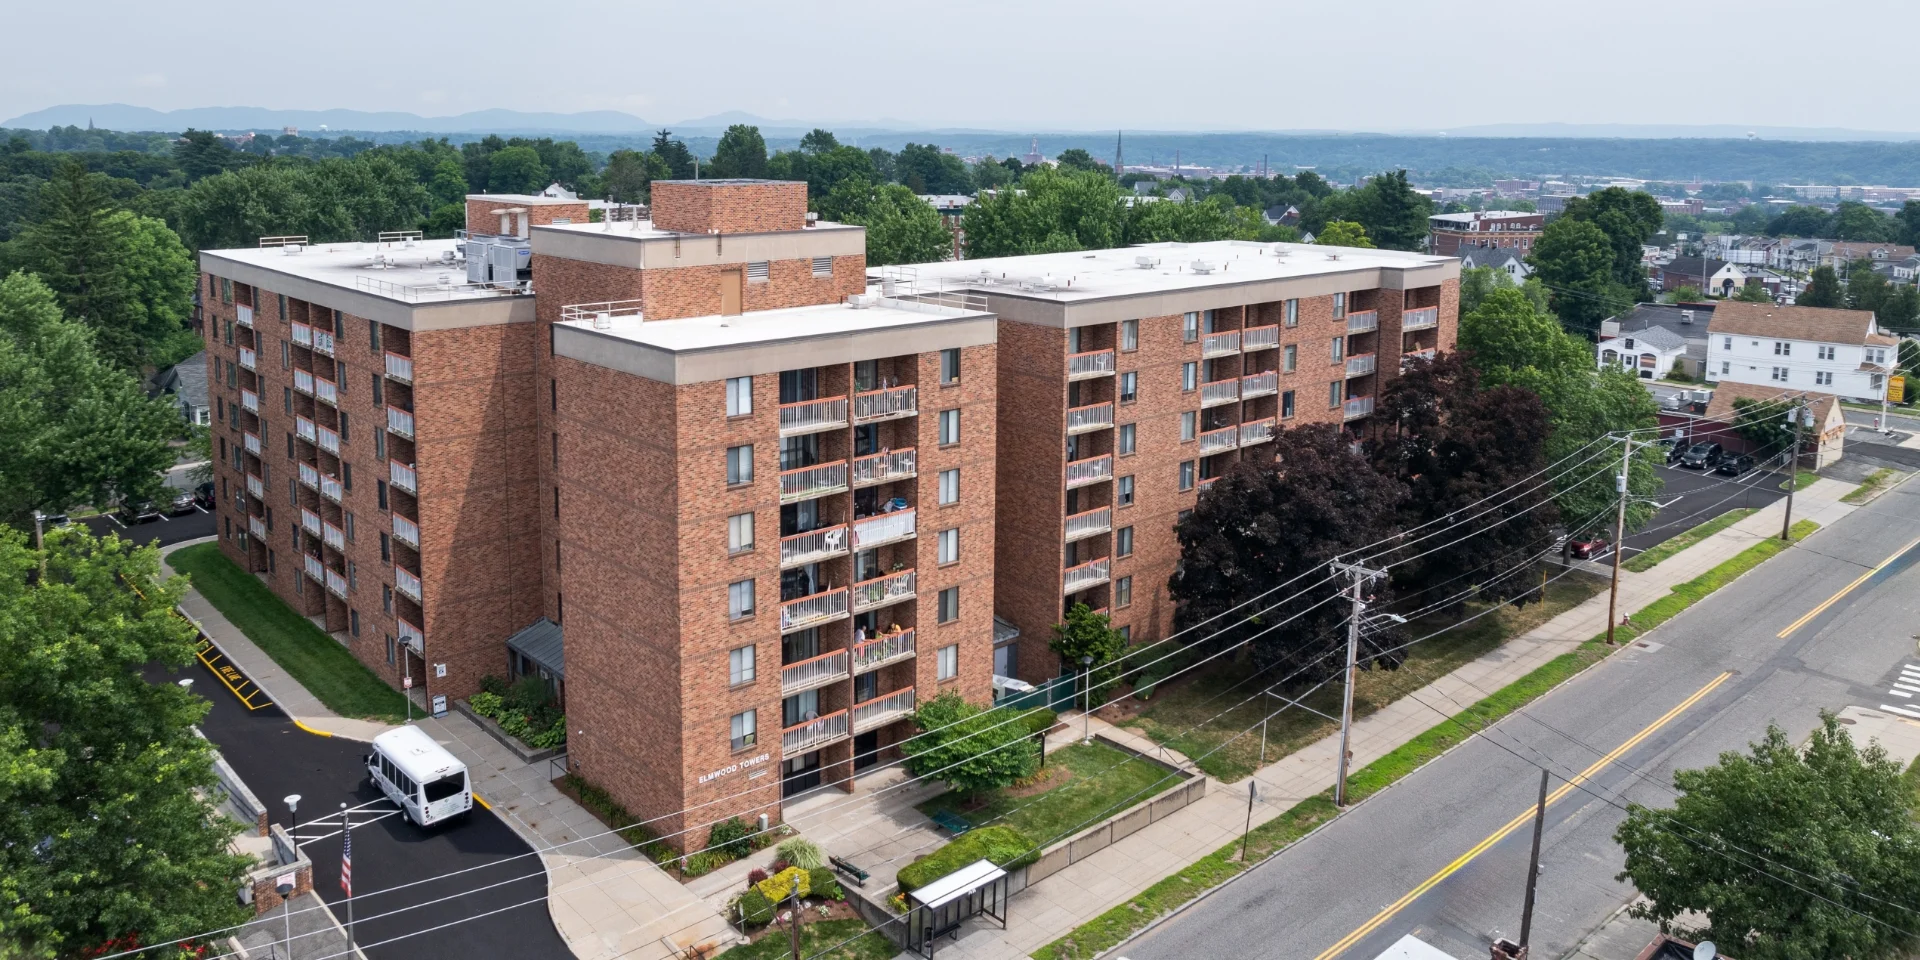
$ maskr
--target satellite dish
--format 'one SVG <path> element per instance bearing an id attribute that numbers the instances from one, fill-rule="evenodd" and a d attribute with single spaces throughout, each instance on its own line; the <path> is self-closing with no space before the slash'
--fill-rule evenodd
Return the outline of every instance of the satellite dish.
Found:
<path id="1" fill-rule="evenodd" d="M 1717 947 L 1712 941 L 1703 941 L 1694 948 L 1693 955 L 1694 960 L 1714 960 L 1717 956 Z"/>

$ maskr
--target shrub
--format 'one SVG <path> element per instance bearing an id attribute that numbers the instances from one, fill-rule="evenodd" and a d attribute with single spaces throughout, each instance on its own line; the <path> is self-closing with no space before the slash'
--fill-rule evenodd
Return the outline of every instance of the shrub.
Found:
<path id="1" fill-rule="evenodd" d="M 496 697 L 502 696 L 507 692 L 508 686 L 501 678 L 491 674 L 487 674 L 480 679 L 480 686 L 483 691 Z"/>
<path id="2" fill-rule="evenodd" d="M 503 705 L 503 699 L 499 694 L 488 692 L 475 693 L 469 700 L 469 706 L 477 713 L 483 716 L 492 717 L 499 713 Z"/>
<path id="3" fill-rule="evenodd" d="M 793 865 L 788 861 L 784 859 L 776 858 L 772 865 L 772 869 L 774 873 L 778 873 L 790 868 Z"/>
<path id="4" fill-rule="evenodd" d="M 773 904 L 766 896 L 756 889 L 750 889 L 741 895 L 737 902 L 741 922 L 744 926 L 753 927 L 763 926 L 771 922 L 775 913 Z"/>
<path id="5" fill-rule="evenodd" d="M 811 894 L 810 874 L 806 871 L 795 868 L 789 868 L 779 872 L 756 884 L 753 889 L 762 894 L 770 902 L 777 905 L 785 902 L 789 897 L 804 898 Z"/>
<path id="6" fill-rule="evenodd" d="M 1038 845 L 1021 831 L 1007 825 L 994 825 L 971 830 L 929 854 L 918 859 L 899 871 L 897 880 L 902 891 L 909 891 L 926 885 L 954 871 L 983 859 L 988 860 L 1007 870 L 1029 865 L 1039 859 Z"/>
<path id="7" fill-rule="evenodd" d="M 538 677 L 527 676 L 514 683 L 504 696 L 509 706 L 524 713 L 533 713 L 550 703 L 551 693 L 546 683 Z"/>
<path id="8" fill-rule="evenodd" d="M 832 900 L 845 900 L 845 894 L 832 871 L 827 868 L 822 867 L 809 870 L 809 886 L 812 895 Z"/>
<path id="9" fill-rule="evenodd" d="M 567 740 L 566 719 L 564 714 L 560 714 L 545 728 L 534 731 L 524 738 L 528 745 L 537 749 L 549 749 L 564 746 Z"/>
<path id="10" fill-rule="evenodd" d="M 749 871 L 747 882 L 749 886 L 757 884 L 761 881 L 767 879 L 768 875 L 767 871 L 759 868 L 755 868 Z"/>
<path id="11" fill-rule="evenodd" d="M 702 876 L 721 866 L 731 862 L 733 858 L 723 853 L 709 850 L 687 856 L 681 868 L 682 874 L 688 878 Z"/>
<path id="12" fill-rule="evenodd" d="M 1058 722 L 1058 713 L 1050 708 L 1036 708 L 1026 713 L 1024 717 L 1030 735 L 1035 734 L 1040 734 L 1052 729 Z"/>
<path id="13" fill-rule="evenodd" d="M 637 848 L 656 863 L 669 863 L 677 857 L 676 852 L 645 827 L 634 823 L 635 818 L 603 789 L 569 771 L 561 781 L 578 796 L 581 804 L 603 822 L 616 828 L 621 839 Z"/>
<path id="14" fill-rule="evenodd" d="M 825 862 L 822 852 L 818 846 L 811 841 L 799 836 L 780 843 L 777 849 L 778 858 L 804 870 L 812 871 L 822 867 Z"/>
<path id="15" fill-rule="evenodd" d="M 755 831 L 750 825 L 736 816 L 714 825 L 710 832 L 706 851 L 723 854 L 728 860 L 737 858 L 751 852 L 750 839 Z"/>

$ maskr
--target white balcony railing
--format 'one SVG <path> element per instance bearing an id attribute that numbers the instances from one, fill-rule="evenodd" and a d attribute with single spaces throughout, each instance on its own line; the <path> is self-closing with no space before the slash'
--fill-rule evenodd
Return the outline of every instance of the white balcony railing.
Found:
<path id="1" fill-rule="evenodd" d="M 320 559 L 311 555 L 303 555 L 304 563 L 304 570 L 307 576 L 317 582 L 324 584 L 325 580 L 326 569 Z"/>
<path id="2" fill-rule="evenodd" d="M 301 508 L 301 528 L 316 537 L 321 535 L 322 527 L 322 521 L 318 514 L 308 508 Z"/>
<path id="3" fill-rule="evenodd" d="M 891 663 L 915 657 L 914 630 L 906 629 L 894 634 L 857 644 L 852 648 L 850 665 L 852 674 L 858 675 Z"/>
<path id="4" fill-rule="evenodd" d="M 852 463 L 852 485 L 856 487 L 912 478 L 916 475 L 916 452 L 913 447 L 903 450 L 882 452 L 856 458 Z"/>
<path id="5" fill-rule="evenodd" d="M 314 377 L 314 396 L 318 400 L 332 406 L 338 407 L 338 387 L 336 383 L 324 378 Z"/>
<path id="6" fill-rule="evenodd" d="M 1115 371 L 1115 355 L 1112 349 L 1090 351 L 1069 355 L 1067 359 L 1069 380 L 1078 380 L 1112 375 Z"/>
<path id="7" fill-rule="evenodd" d="M 387 408 L 388 431 L 404 438 L 414 438 L 415 427 L 413 414 L 409 411 L 391 406 Z"/>
<path id="8" fill-rule="evenodd" d="M 394 539 L 418 549 L 420 542 L 419 528 L 411 520 L 395 512 L 391 517 L 392 530 Z"/>
<path id="9" fill-rule="evenodd" d="M 1069 542 L 1110 531 L 1112 527 L 1112 507 L 1103 506 L 1068 516 L 1065 521 L 1065 540 Z"/>
<path id="10" fill-rule="evenodd" d="M 348 592 L 348 581 L 344 575 L 329 568 L 325 570 L 326 584 L 329 591 L 344 599 Z"/>
<path id="11" fill-rule="evenodd" d="M 844 397 L 831 398 L 783 404 L 779 406 L 780 422 L 779 430 L 782 435 L 803 434 L 848 426 L 848 400 Z"/>
<path id="12" fill-rule="evenodd" d="M 338 455 L 340 451 L 341 441 L 337 431 L 323 426 L 316 426 L 315 430 L 316 436 L 316 445 L 323 450 Z"/>
<path id="13" fill-rule="evenodd" d="M 238 347 L 238 354 L 239 365 L 244 369 L 255 372 L 257 366 L 257 354 L 252 348 L 244 347 Z"/>
<path id="14" fill-rule="evenodd" d="M 1067 433 L 1078 434 L 1112 427 L 1114 420 L 1114 405 L 1110 402 L 1104 402 L 1067 409 Z"/>
<path id="15" fill-rule="evenodd" d="M 1107 481 L 1113 479 L 1113 459 L 1111 453 L 1097 457 L 1070 462 L 1066 465 L 1065 476 L 1066 487 L 1070 489 L 1098 482 Z"/>
<path id="16" fill-rule="evenodd" d="M 1202 408 L 1238 401 L 1239 395 L 1240 379 L 1237 378 L 1201 384 L 1201 404 Z"/>
<path id="17" fill-rule="evenodd" d="M 292 342 L 297 345 L 310 348 L 313 342 L 312 327 L 305 323 L 295 321 L 290 323 Z"/>
<path id="18" fill-rule="evenodd" d="M 259 437 L 250 431 L 243 434 L 243 445 L 246 451 L 256 456 L 261 454 L 262 445 Z"/>
<path id="19" fill-rule="evenodd" d="M 329 474 L 321 473 L 320 478 L 319 491 L 322 496 L 337 503 L 341 502 L 343 498 L 343 486 L 339 479 Z"/>
<path id="20" fill-rule="evenodd" d="M 848 615 L 848 597 L 846 588 L 836 588 L 782 603 L 780 608 L 781 628 L 783 633 L 844 618 Z"/>
<path id="21" fill-rule="evenodd" d="M 297 467 L 300 484 L 316 491 L 320 489 L 320 474 L 314 466 L 306 463 L 298 463 Z"/>
<path id="22" fill-rule="evenodd" d="M 910 686 L 857 705 L 852 708 L 854 733 L 858 733 L 893 722 L 911 714 L 915 708 L 915 690 Z"/>
<path id="23" fill-rule="evenodd" d="M 915 597 L 916 578 L 914 570 L 907 570 L 859 582 L 851 587 L 851 605 L 854 612 L 864 612 Z"/>
<path id="24" fill-rule="evenodd" d="M 790 758 L 845 738 L 848 731 L 848 715 L 844 709 L 828 715 L 804 722 L 782 730 L 781 739 L 783 754 Z"/>
<path id="25" fill-rule="evenodd" d="M 1438 307 L 1425 307 L 1407 310 L 1403 313 L 1401 326 L 1402 332 L 1433 328 L 1437 326 L 1438 320 Z"/>
<path id="26" fill-rule="evenodd" d="M 1109 558 L 1100 558 L 1066 569 L 1063 574 L 1064 593 L 1071 595 L 1076 592 L 1109 581 L 1110 563 Z"/>
<path id="27" fill-rule="evenodd" d="M 1404 352 L 1402 362 L 1403 366 L 1416 360 L 1433 360 L 1438 353 L 1434 347 Z"/>
<path id="28" fill-rule="evenodd" d="M 841 524 L 783 537 L 779 542 L 782 567 L 810 563 L 846 554 L 848 550 L 847 525 Z"/>
<path id="29" fill-rule="evenodd" d="M 1241 347 L 1243 352 L 1250 352 L 1258 350 L 1275 348 L 1279 345 L 1280 329 L 1278 325 L 1268 325 L 1266 326 L 1247 328 L 1241 332 Z"/>
<path id="30" fill-rule="evenodd" d="M 848 473 L 846 461 L 842 460 L 784 471 L 779 475 L 782 501 L 789 502 L 813 498 L 845 491 L 848 487 Z"/>
<path id="31" fill-rule="evenodd" d="M 1343 412 L 1344 419 L 1351 420 L 1369 415 L 1373 411 L 1374 399 L 1371 395 L 1349 399 L 1344 403 Z"/>
<path id="32" fill-rule="evenodd" d="M 322 540 L 328 546 L 338 550 L 344 551 L 345 547 L 344 531 L 330 523 L 322 522 Z"/>
<path id="33" fill-rule="evenodd" d="M 424 635 L 422 629 L 401 618 L 396 618 L 398 639 L 417 654 L 424 654 Z"/>
<path id="34" fill-rule="evenodd" d="M 1200 455 L 1204 456 L 1234 449 L 1238 444 L 1238 426 L 1231 426 L 1201 433 L 1199 437 Z"/>
<path id="35" fill-rule="evenodd" d="M 1270 395 L 1277 393 L 1278 375 L 1274 370 L 1247 375 L 1242 378 L 1241 391 L 1242 397 L 1248 399 Z"/>
<path id="36" fill-rule="evenodd" d="M 857 424 L 915 415 L 917 411 L 917 386 L 903 386 L 856 393 L 853 398 L 853 419 Z"/>
<path id="37" fill-rule="evenodd" d="M 1242 448 L 1249 446 L 1270 441 L 1275 437 L 1275 423 L 1272 417 L 1263 419 L 1241 424 L 1239 430 L 1239 444 Z"/>
<path id="38" fill-rule="evenodd" d="M 1374 331 L 1378 329 L 1378 318 L 1376 310 L 1349 312 L 1347 319 L 1347 334 L 1356 334 Z"/>
<path id="39" fill-rule="evenodd" d="M 315 424 L 311 419 L 296 415 L 296 436 L 309 442 L 317 442 L 317 429 Z"/>
<path id="40" fill-rule="evenodd" d="M 253 496 L 260 499 L 264 499 L 264 481 L 259 477 L 250 474 L 246 476 L 246 487 L 248 492 Z"/>
<path id="41" fill-rule="evenodd" d="M 296 392 L 311 396 L 314 392 L 314 376 L 310 371 L 295 369 L 293 373 L 293 386 Z"/>
<path id="42" fill-rule="evenodd" d="M 312 331 L 312 347 L 315 352 L 330 356 L 334 355 L 335 341 L 334 334 L 316 327 Z"/>
<path id="43" fill-rule="evenodd" d="M 1376 358 L 1374 354 L 1361 354 L 1347 357 L 1345 365 L 1346 377 L 1363 376 L 1375 372 L 1376 366 Z"/>
<path id="44" fill-rule="evenodd" d="M 256 539 L 265 540 L 267 536 L 267 530 L 263 518 L 256 516 L 248 516 L 248 530 Z"/>
<path id="45" fill-rule="evenodd" d="M 385 372 L 387 377 L 402 382 L 411 384 L 413 377 L 413 362 L 410 357 L 389 352 L 385 354 Z"/>
<path id="46" fill-rule="evenodd" d="M 253 328 L 254 324 L 253 308 L 245 305 L 236 305 L 236 322 L 238 326 L 249 328 Z"/>
<path id="47" fill-rule="evenodd" d="M 395 565 L 394 572 L 396 590 L 416 601 L 420 601 L 422 597 L 422 584 L 420 578 L 403 568 Z"/>
<path id="48" fill-rule="evenodd" d="M 252 390 L 242 389 L 241 394 L 241 404 L 244 409 L 255 414 L 259 412 L 259 395 Z"/>
<path id="49" fill-rule="evenodd" d="M 1203 337 L 1202 346 L 1203 357 L 1210 358 L 1232 355 L 1240 352 L 1240 332 L 1236 330 L 1208 334 Z"/>
<path id="50" fill-rule="evenodd" d="M 848 676 L 848 650 L 837 650 L 805 660 L 783 666 L 781 673 L 781 688 L 783 695 L 790 695 L 845 680 Z"/>
<path id="51" fill-rule="evenodd" d="M 390 484 L 394 487 L 412 493 L 417 493 L 418 484 L 417 473 L 412 465 L 403 464 L 397 461 L 390 461 Z"/>
<path id="52" fill-rule="evenodd" d="M 870 549 L 884 544 L 914 537 L 916 533 L 916 511 L 912 508 L 855 520 L 851 526 L 851 537 L 852 547 L 857 550 Z"/>

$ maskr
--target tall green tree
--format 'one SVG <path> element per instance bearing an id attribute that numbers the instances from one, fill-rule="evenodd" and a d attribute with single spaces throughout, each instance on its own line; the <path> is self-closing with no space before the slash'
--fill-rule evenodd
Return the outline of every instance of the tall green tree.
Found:
<path id="1" fill-rule="evenodd" d="M 1883 242 L 1891 240 L 1896 232 L 1894 222 L 1876 210 L 1858 201 L 1843 201 L 1837 206 L 1832 219 L 1832 234 L 1835 239 L 1862 242 Z"/>
<path id="2" fill-rule="evenodd" d="M 666 162 L 655 153 L 630 150 L 616 150 L 610 155 L 606 166 L 601 172 L 601 182 L 610 199 L 622 203 L 643 203 L 649 200 L 651 183 L 657 179 L 665 179 L 670 176 L 670 170 Z"/>
<path id="3" fill-rule="evenodd" d="M 1009 716 L 1004 712 L 985 711 L 950 690 L 919 706 L 912 717 L 921 734 L 899 743 L 908 771 L 917 776 L 932 776 L 947 783 L 957 791 L 970 794 L 1007 786 L 1035 772 L 1041 756 L 1024 723 L 1007 723 Z"/>
<path id="4" fill-rule="evenodd" d="M 1411 189 L 1405 169 L 1374 176 L 1355 192 L 1356 212 L 1373 244 L 1386 249 L 1413 251 L 1423 249 L 1429 234 L 1429 219 L 1434 213 L 1434 205 L 1430 198 Z"/>
<path id="5" fill-rule="evenodd" d="M 767 176 L 767 151 L 764 138 L 757 127 L 744 124 L 735 124 L 728 127 L 720 139 L 703 175 L 710 178 L 763 178 Z"/>
<path id="6" fill-rule="evenodd" d="M 837 137 L 830 131 L 820 128 L 815 128 L 801 138 L 798 148 L 803 152 L 814 154 L 822 154 L 840 147 Z"/>
<path id="7" fill-rule="evenodd" d="M 1883 327 L 1894 330 L 1909 331 L 1920 324 L 1920 290 L 1911 284 L 1896 285 L 1878 308 L 1877 321 Z M 1902 340 L 1903 344 L 1911 341 Z"/>
<path id="8" fill-rule="evenodd" d="M 520 145 L 506 147 L 493 153 L 490 158 L 487 184 L 490 193 L 533 194 L 545 189 L 549 182 L 549 173 L 537 150 L 531 146 Z"/>
<path id="9" fill-rule="evenodd" d="M 696 162 L 691 152 L 682 140 L 674 139 L 671 130 L 661 129 L 656 133 L 651 146 L 651 153 L 665 161 L 669 170 L 669 179 L 682 180 L 695 178 Z"/>
<path id="10" fill-rule="evenodd" d="M 1126 236 L 1127 212 L 1118 184 L 1109 177 L 1042 167 L 1024 176 L 1018 190 L 980 197 L 967 207 L 963 217 L 968 257 L 975 258 L 1119 247 Z"/>
<path id="11" fill-rule="evenodd" d="M 240 164 L 241 158 L 224 140 L 212 132 L 189 129 L 174 146 L 174 157 L 183 172 L 190 181 L 217 174 Z"/>
<path id="12" fill-rule="evenodd" d="M 907 186 L 916 194 L 969 194 L 974 190 L 967 166 L 959 157 L 931 144 L 907 143 L 895 158 L 892 178 Z"/>
<path id="13" fill-rule="evenodd" d="M 1832 236 L 1832 216 L 1817 206 L 1795 205 L 1780 213 L 1767 223 L 1765 231 L 1769 236 L 1777 236 L 1811 238 Z"/>
<path id="14" fill-rule="evenodd" d="M 1139 203 L 1128 208 L 1125 243 L 1132 244 L 1172 241 L 1193 242 L 1227 239 L 1255 240 L 1259 235 L 1263 224 L 1257 211 L 1251 208 L 1233 205 L 1226 197 L 1210 197 L 1202 201 L 1190 203 Z"/>
<path id="15" fill-rule="evenodd" d="M 1795 298 L 1796 305 L 1815 307 L 1842 307 L 1845 303 L 1845 296 L 1840 284 L 1837 273 L 1831 266 L 1822 266 L 1814 267 L 1807 284 Z"/>
<path id="16" fill-rule="evenodd" d="M 1068 611 L 1062 622 L 1053 625 L 1049 648 L 1060 657 L 1061 665 L 1076 674 L 1091 666 L 1092 703 L 1104 701 L 1104 694 L 1118 679 L 1119 668 L 1107 666 L 1126 651 L 1127 641 L 1112 625 L 1107 614 L 1096 612 L 1084 603 L 1075 603 Z M 1088 657 L 1092 657 L 1090 665 L 1082 661 Z"/>
<path id="17" fill-rule="evenodd" d="M 1538 280 L 1530 277 L 1524 283 L 1516 285 L 1512 277 L 1504 271 L 1490 267 L 1466 268 L 1461 271 L 1459 313 L 1464 315 L 1478 308 L 1492 291 L 1500 289 L 1519 289 L 1532 301 L 1541 313 L 1548 313 L 1550 298 L 1549 293 Z"/>
<path id="18" fill-rule="evenodd" d="M 1856 259 L 1848 263 L 1845 296 L 1845 304 L 1849 309 L 1879 311 L 1892 293 L 1892 285 L 1886 277 L 1875 270 L 1873 261 L 1866 259 Z"/>
<path id="19" fill-rule="evenodd" d="M 1561 219 L 1591 223 L 1603 232 L 1612 251 L 1611 280 L 1641 300 L 1649 297 L 1642 261 L 1644 247 L 1662 227 L 1663 215 L 1658 200 L 1648 193 L 1611 187 L 1568 201 Z"/>
<path id="20" fill-rule="evenodd" d="M 252 917 L 234 896 L 250 860 L 227 850 L 238 825 L 220 816 L 206 797 L 217 787 L 209 744 L 191 729 L 209 708 L 205 699 L 173 683 L 148 683 L 141 671 L 154 662 L 177 670 L 193 661 L 196 637 L 192 626 L 172 612 L 186 588 L 183 579 L 160 583 L 157 550 L 111 537 L 99 541 L 78 527 L 48 534 L 44 553 L 30 549 L 22 532 L 0 530 L 0 654 L 10 666 L 0 673 L 0 740 L 10 761 L 0 769 L 0 895 L 9 907 L 0 913 L 0 941 L 10 944 L 9 956 L 86 956 L 111 941 L 137 934 L 141 943 L 161 943 L 240 923 Z"/>
<path id="21" fill-rule="evenodd" d="M 1111 174 L 1112 168 L 1098 161 L 1084 148 L 1071 148 L 1060 153 L 1055 159 L 1059 166 L 1071 170 L 1091 172 L 1104 172 Z"/>
<path id="22" fill-rule="evenodd" d="M 1920 247 L 1920 201 L 1908 200 L 1903 203 L 1901 210 L 1894 215 L 1894 242 L 1904 245 Z"/>
<path id="23" fill-rule="evenodd" d="M 933 262 L 945 259 L 951 254 L 952 236 L 939 213 L 904 186 L 897 184 L 873 185 L 861 177 L 843 181 L 819 203 L 821 215 L 828 220 L 859 225 L 867 228 L 866 257 L 869 266 Z"/>
<path id="24" fill-rule="evenodd" d="M 1360 248 L 1371 248 L 1375 246 L 1363 225 L 1353 221 L 1335 220 L 1326 223 L 1313 239 L 1315 244 L 1341 247 Z"/>
<path id="25" fill-rule="evenodd" d="M 1774 300 L 1772 295 L 1763 284 L 1757 281 L 1749 281 L 1736 292 L 1733 299 L 1744 302 L 1761 303 L 1770 303 Z"/>
<path id="26" fill-rule="evenodd" d="M 198 181 L 187 191 L 180 207 L 181 234 L 193 249 L 253 246 L 261 236 L 295 234 L 308 236 L 314 243 L 374 240 L 381 231 L 416 227 L 434 210 L 434 197 L 402 166 L 387 157 L 372 155 L 304 163 L 272 160 Z M 537 174 L 538 154 L 529 147 L 509 147 L 496 152 L 492 158 L 507 157 L 498 167 L 505 183 L 542 190 L 548 182 Z"/>
<path id="27" fill-rule="evenodd" d="M 1568 330 L 1582 336 L 1595 337 L 1603 319 L 1632 308 L 1634 293 L 1615 280 L 1613 243 L 1606 232 L 1592 221 L 1564 216 L 1547 225 L 1528 260 L 1537 278 L 1552 292 L 1551 307 Z"/>

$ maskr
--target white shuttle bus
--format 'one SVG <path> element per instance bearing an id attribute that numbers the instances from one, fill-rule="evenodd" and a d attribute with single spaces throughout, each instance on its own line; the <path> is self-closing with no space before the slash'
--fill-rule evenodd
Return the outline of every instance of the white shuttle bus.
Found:
<path id="1" fill-rule="evenodd" d="M 408 725 L 378 735 L 372 742 L 373 751 L 365 759 L 370 777 L 388 798 L 400 806 L 415 823 L 424 827 L 463 817 L 472 809 L 473 799 L 465 766 L 417 726 Z"/>

